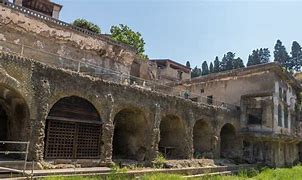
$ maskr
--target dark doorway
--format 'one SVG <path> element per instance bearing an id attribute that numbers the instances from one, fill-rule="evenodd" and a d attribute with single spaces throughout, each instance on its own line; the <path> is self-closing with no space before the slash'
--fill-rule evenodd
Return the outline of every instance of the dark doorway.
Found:
<path id="1" fill-rule="evenodd" d="M 30 141 L 29 136 L 30 131 L 29 118 L 29 110 L 27 104 L 23 98 L 18 92 L 13 89 L 3 85 L 1 85 L 0 88 L 0 141 L 10 141 L 10 143 L 0 143 L 0 151 L 6 151 L 4 152 L 13 151 L 26 151 L 26 146 L 22 144 L 18 143 L 12 143 L 12 141 L 16 142 L 17 141 Z M 24 158 L 25 154 L 15 154 L 7 153 L 5 154 L 0 154 L 1 160 L 16 159 Z"/>
<path id="2" fill-rule="evenodd" d="M 222 158 L 233 158 L 235 155 L 236 157 L 236 146 L 238 142 L 236 142 L 236 138 L 235 129 L 233 125 L 229 124 L 225 124 L 222 128 L 220 134 L 221 141 L 220 142 L 220 154 Z"/>
<path id="3" fill-rule="evenodd" d="M 184 150 L 186 133 L 185 132 L 185 125 L 182 121 L 181 119 L 176 116 L 172 115 L 168 115 L 163 118 L 162 119 L 160 125 L 160 135 L 159 150 L 166 158 L 173 159 L 181 159 L 185 158 L 185 154 Z"/>
<path id="4" fill-rule="evenodd" d="M 0 141 L 5 141 L 7 140 L 7 136 L 8 122 L 8 117 L 6 112 L 3 107 L 3 106 L 0 105 Z M 5 145 L 1 143 L 0 144 L 0 151 L 5 151 L 6 149 L 5 150 Z M 0 157 L 4 156 L 2 155 L 4 154 L 0 154 Z"/>
<path id="5" fill-rule="evenodd" d="M 45 159 L 96 159 L 100 157 L 101 145 L 101 135 L 102 123 L 99 115 L 97 111 L 93 105 L 88 101 L 82 98 L 74 96 L 63 98 L 56 103 L 52 108 L 49 113 L 47 119 L 46 131 L 45 144 Z"/>
<path id="6" fill-rule="evenodd" d="M 212 150 L 212 141 L 211 143 L 212 136 L 212 132 L 210 126 L 203 120 L 198 120 L 195 124 L 193 130 L 193 138 L 194 150 L 194 154 L 195 158 L 200 158 L 202 157 L 209 158 L 211 157 L 207 157 L 210 153 Z"/>
<path id="7" fill-rule="evenodd" d="M 146 142 L 147 144 L 148 125 L 143 112 L 139 110 L 133 109 L 124 109 L 117 113 L 114 119 L 114 125 L 113 148 L 113 159 L 129 159 L 141 161 L 145 160 L 146 156 L 147 146 Z"/>

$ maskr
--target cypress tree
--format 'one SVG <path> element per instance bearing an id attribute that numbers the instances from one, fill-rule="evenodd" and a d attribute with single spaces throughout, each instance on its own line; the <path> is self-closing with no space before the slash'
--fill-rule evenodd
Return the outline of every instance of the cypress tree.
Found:
<path id="1" fill-rule="evenodd" d="M 270 54 L 270 50 L 269 52 L 268 48 L 262 48 L 254 50 L 253 50 L 251 55 L 249 55 L 248 59 L 247 66 L 255 65 L 258 64 L 267 63 L 269 62 Z"/>
<path id="2" fill-rule="evenodd" d="M 291 66 L 289 62 L 289 56 L 284 45 L 281 44 L 283 43 L 279 40 L 278 39 L 274 48 L 274 60 L 275 62 L 279 62 L 282 66 L 289 70 L 290 70 Z"/>
<path id="3" fill-rule="evenodd" d="M 239 57 L 235 59 L 234 58 L 233 68 L 236 69 L 245 67 L 243 63 L 243 60 Z"/>
<path id="4" fill-rule="evenodd" d="M 197 77 L 201 76 L 201 69 L 196 66 L 195 66 L 193 70 L 191 72 L 191 78 Z"/>
<path id="5" fill-rule="evenodd" d="M 234 69 L 234 63 L 235 57 L 235 53 L 231 52 L 227 52 L 227 54 L 225 54 L 221 62 L 221 70 L 224 71 Z"/>
<path id="6" fill-rule="evenodd" d="M 263 63 L 269 63 L 270 61 L 270 55 L 271 57 L 270 52 L 268 48 L 262 48 L 264 49 L 261 48 L 259 52 L 260 62 Z"/>
<path id="7" fill-rule="evenodd" d="M 212 62 L 211 61 L 209 69 L 210 73 L 213 73 L 214 71 L 214 67 Z"/>
<path id="8" fill-rule="evenodd" d="M 293 41 L 291 49 L 291 59 L 289 63 L 288 63 L 290 67 L 290 69 L 292 69 L 296 71 L 300 71 L 301 70 L 302 60 L 302 52 L 301 47 L 297 41 Z"/>
<path id="9" fill-rule="evenodd" d="M 186 67 L 190 68 L 190 62 L 188 60 L 186 63 Z"/>
<path id="10" fill-rule="evenodd" d="M 208 65 L 206 61 L 205 60 L 202 64 L 202 75 L 206 75 L 209 74 L 209 70 Z"/>
<path id="11" fill-rule="evenodd" d="M 214 65 L 213 72 L 216 72 L 214 73 L 219 72 L 220 72 L 220 62 L 218 57 L 217 55 L 214 61 Z"/>

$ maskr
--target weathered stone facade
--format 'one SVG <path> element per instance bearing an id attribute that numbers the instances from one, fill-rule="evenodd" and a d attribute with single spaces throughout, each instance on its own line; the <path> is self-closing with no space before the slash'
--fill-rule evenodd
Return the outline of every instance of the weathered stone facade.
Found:
<path id="1" fill-rule="evenodd" d="M 218 100 L 227 104 L 234 104 L 240 106 L 241 113 L 240 122 L 240 133 L 243 139 L 243 158 L 249 162 L 254 163 L 259 162 L 267 164 L 272 166 L 276 165 L 278 166 L 286 164 L 290 165 L 294 161 L 298 159 L 298 154 L 297 145 L 300 141 L 300 137 L 297 131 L 296 122 L 299 122 L 299 118 L 296 114 L 300 111 L 297 107 L 297 93 L 301 92 L 301 87 L 299 82 L 286 72 L 284 72 L 281 66 L 274 63 L 261 65 L 253 66 L 247 68 L 214 74 L 197 78 L 193 78 L 191 81 L 183 82 L 182 86 L 188 87 L 187 90 L 195 96 L 206 97 Z M 197 97 L 197 101 L 203 101 Z"/>
<path id="2" fill-rule="evenodd" d="M 83 98 L 92 103 L 99 113 L 102 120 L 102 139 L 101 162 L 110 162 L 112 155 L 112 146 L 114 127 L 114 119 L 118 118 L 118 114 L 124 111 L 138 112 L 143 114 L 143 123 L 137 125 L 142 129 L 146 130 L 141 134 L 137 134 L 134 138 L 142 140 L 139 145 L 132 147 L 128 147 L 133 151 L 138 151 L 139 147 L 143 147 L 146 149 L 144 153 L 144 160 L 152 160 L 156 155 L 158 148 L 161 121 L 167 117 L 171 118 L 171 123 L 177 122 L 183 124 L 180 130 L 182 134 L 175 140 L 182 141 L 177 153 L 179 158 L 193 158 L 193 130 L 195 123 L 199 120 L 203 120 L 211 129 L 211 137 L 217 137 L 219 142 L 221 127 L 228 123 L 237 130 L 239 127 L 239 112 L 228 111 L 217 108 L 196 103 L 191 101 L 162 94 L 147 90 L 112 83 L 76 73 L 55 68 L 9 54 L 1 53 L 1 64 L 2 66 L 1 83 L 5 89 L 13 94 L 20 94 L 19 99 L 23 102 L 22 106 L 28 113 L 24 119 L 17 119 L 28 126 L 21 127 L 23 133 L 19 134 L 17 130 L 12 127 L 12 132 L 18 134 L 18 140 L 30 140 L 31 144 L 30 157 L 38 161 L 44 161 L 44 152 L 45 124 L 48 113 L 56 102 L 65 97 L 76 96 Z M 140 116 L 132 116 L 127 113 L 123 115 L 123 120 L 133 122 L 129 125 L 132 129 L 139 120 L 132 118 L 140 118 Z M 211 147 L 215 157 L 219 157 L 219 143 L 215 147 Z M 6 99 L 4 91 L 0 96 L 4 99 Z M 16 138 L 9 138 L 10 141 Z M 12 95 L 7 98 L 13 98 Z"/>

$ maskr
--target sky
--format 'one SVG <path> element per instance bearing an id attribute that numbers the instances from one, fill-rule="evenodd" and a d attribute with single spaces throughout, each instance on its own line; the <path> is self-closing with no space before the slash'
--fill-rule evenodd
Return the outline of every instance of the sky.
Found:
<path id="1" fill-rule="evenodd" d="M 220 60 L 229 51 L 235 52 L 237 57 L 241 57 L 246 64 L 248 56 L 253 49 L 262 48 L 269 48 L 273 59 L 273 49 L 277 39 L 280 39 L 286 47 L 287 51 L 290 52 L 292 41 L 297 41 L 302 44 L 302 0 L 268 0 L 264 1 L 258 0 L 239 0 L 235 1 L 229 0 L 54 0 L 52 1 L 63 5 L 63 9 L 61 10 L 60 19 L 66 22 L 71 22 L 78 18 L 84 18 L 100 26 L 103 33 L 109 33 L 111 25 L 125 24 L 134 30 L 141 33 L 146 43 L 145 47 L 146 53 L 150 59 L 161 58 L 167 58 L 184 64 L 189 60 L 192 67 L 196 66 L 200 67 L 203 61 L 212 62 L 217 55 Z"/>

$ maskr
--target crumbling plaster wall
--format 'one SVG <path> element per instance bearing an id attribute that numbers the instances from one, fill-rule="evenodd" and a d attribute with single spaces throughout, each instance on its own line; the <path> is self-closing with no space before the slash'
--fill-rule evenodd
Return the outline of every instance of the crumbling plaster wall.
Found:
<path id="1" fill-rule="evenodd" d="M 275 124 L 273 116 L 274 108 L 273 99 L 272 95 L 268 94 L 263 96 L 263 95 L 252 97 L 242 97 L 241 104 L 241 128 L 247 128 L 252 131 L 258 131 L 271 132 L 274 128 L 274 124 Z M 262 120 L 260 124 L 249 124 L 249 109 L 253 109 L 254 108 L 261 109 L 261 115 L 258 116 L 260 116 Z"/>
<path id="2" fill-rule="evenodd" d="M 158 68 L 158 72 L 157 73 L 160 78 L 160 81 L 163 82 L 167 83 L 172 81 L 189 80 L 191 77 L 191 72 L 188 70 L 187 72 L 181 69 L 175 69 L 171 67 L 171 63 L 169 62 L 167 62 L 167 66 L 163 68 Z M 178 73 L 181 72 L 182 72 L 182 77 L 180 80 L 178 77 Z"/>
<path id="3" fill-rule="evenodd" d="M 222 78 L 219 78 L 205 82 L 195 83 L 191 84 L 191 92 L 195 94 L 199 94 L 204 97 L 209 96 L 213 96 L 213 98 L 218 100 L 224 102 L 240 106 L 241 95 L 260 93 L 258 92 L 270 92 L 274 91 L 274 84 L 275 76 L 272 72 L 265 71 L 264 72 L 252 73 L 246 75 L 238 76 L 234 76 Z M 201 93 L 201 89 L 205 90 Z"/>
<path id="4" fill-rule="evenodd" d="M 54 23 L 21 13 L 17 11 L 4 6 L 0 4 L 0 25 L 1 29 L 0 36 L 0 49 L 21 54 L 26 57 L 32 58 L 57 67 L 62 67 L 74 70 L 78 70 L 79 65 L 77 61 L 83 62 L 81 65 L 81 71 L 86 71 L 93 72 L 98 71 L 92 66 L 84 66 L 83 63 L 87 63 L 121 72 L 125 74 L 130 74 L 131 65 L 134 60 L 140 63 L 143 69 L 141 77 L 145 78 L 149 78 L 150 76 L 146 70 L 148 65 L 146 60 L 141 60 L 133 49 L 125 45 L 111 42 L 114 40 L 108 41 L 108 37 L 104 38 L 100 37 L 93 37 L 74 30 L 67 27 L 58 25 Z"/>
<path id="5" fill-rule="evenodd" d="M 295 106 L 297 101 L 296 93 L 294 89 L 287 83 L 276 78 L 274 82 L 274 92 L 273 96 L 274 110 L 274 131 L 278 132 L 279 133 L 289 134 L 294 133 L 292 125 L 292 123 L 295 124 L 295 120 L 296 112 Z M 278 124 L 278 117 L 279 115 L 278 110 L 278 106 L 280 103 L 282 110 L 281 116 L 282 121 L 282 125 L 280 127 Z M 285 107 L 286 108 L 288 109 L 288 115 L 287 119 L 285 119 L 284 112 Z M 289 127 L 285 127 L 285 121 L 287 121 Z M 286 100 L 283 99 L 285 93 L 286 99 Z M 279 97 L 282 96 L 282 98 Z M 281 90 L 282 92 L 279 91 Z"/>

